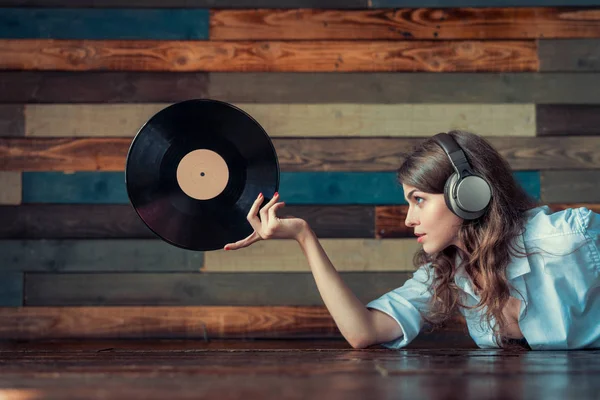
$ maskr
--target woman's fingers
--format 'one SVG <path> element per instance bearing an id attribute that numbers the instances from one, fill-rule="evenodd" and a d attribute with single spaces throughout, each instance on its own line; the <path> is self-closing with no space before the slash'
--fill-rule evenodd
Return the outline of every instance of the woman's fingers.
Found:
<path id="1" fill-rule="evenodd" d="M 244 239 L 234 243 L 227 244 L 224 248 L 226 250 L 234 250 L 250 246 L 252 244 L 260 240 L 261 240 L 261 238 L 256 231 Z"/>
<path id="2" fill-rule="evenodd" d="M 279 195 L 277 191 L 273 196 L 273 197 L 260 211 L 261 221 L 263 230 L 267 228 L 269 220 L 269 210 L 277 201 L 279 197 Z"/>
<path id="3" fill-rule="evenodd" d="M 276 222 L 278 217 L 277 217 L 276 213 L 277 211 L 285 206 L 285 202 L 275 203 L 272 207 L 270 207 L 268 211 L 269 217 L 269 222 L 272 226 Z"/>
<path id="4" fill-rule="evenodd" d="M 253 204 L 247 216 L 247 219 L 255 231 L 258 232 L 261 230 L 261 222 L 257 214 L 261 204 L 265 200 L 261 192 Z"/>

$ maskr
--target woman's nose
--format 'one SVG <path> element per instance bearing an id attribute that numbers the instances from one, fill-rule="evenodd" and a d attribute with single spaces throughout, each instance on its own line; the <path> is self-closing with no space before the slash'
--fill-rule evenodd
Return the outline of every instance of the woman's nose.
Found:
<path id="1" fill-rule="evenodd" d="M 417 225 L 417 221 L 413 212 L 412 214 L 410 210 L 407 213 L 405 221 L 405 225 L 408 227 L 413 227 Z"/>

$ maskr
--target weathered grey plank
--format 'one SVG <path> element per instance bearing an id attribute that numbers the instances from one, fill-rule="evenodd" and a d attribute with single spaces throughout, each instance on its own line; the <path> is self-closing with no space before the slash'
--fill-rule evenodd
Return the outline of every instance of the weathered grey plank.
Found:
<path id="1" fill-rule="evenodd" d="M 24 106 L 19 104 L 7 104 L 5 105 L 0 105 L 0 136 L 24 136 L 25 130 Z M 4 97 L 3 88 L 0 84 L 0 98 Z"/>
<path id="2" fill-rule="evenodd" d="M 60 274 L 26 273 L 25 286 L 25 306 L 86 306 L 149 305 L 264 306 L 311 306 L 324 305 L 317 288 L 312 273 L 290 273 L 283 273 L 138 273 Z M 361 301 L 365 303 L 403 284 L 413 274 L 408 272 L 346 272 L 340 274 L 345 282 Z"/>
<path id="3" fill-rule="evenodd" d="M 536 106 L 537 136 L 568 136 L 583 135 L 600 135 L 600 105 L 577 105 L 555 104 L 540 104 Z M 581 143 L 581 149 L 585 148 L 585 144 Z"/>
<path id="4" fill-rule="evenodd" d="M 65 272 L 69 271 L 86 272 L 94 271 L 103 272 L 182 272 L 199 271 L 203 265 L 203 253 L 185 250 L 168 244 L 158 239 L 108 239 L 106 240 L 0 240 L 0 264 L 4 270 L 25 271 Z"/>
<path id="5" fill-rule="evenodd" d="M 570 71 L 576 72 L 595 71 L 600 71 L 600 39 L 570 39 L 558 40 L 539 40 L 538 45 L 538 52 L 540 63 L 539 71 L 557 72 Z"/>
<path id="6" fill-rule="evenodd" d="M 17 307 L 23 305 L 23 273 L 14 271 L 7 271 L 3 270 L 0 274 L 0 307 Z M 1 263 L 0 267 L 2 267 Z"/>
<path id="7" fill-rule="evenodd" d="M 541 171 L 541 201 L 548 203 L 585 203 L 583 202 L 595 203 L 600 202 L 600 170 L 572 170 L 568 171 Z"/>

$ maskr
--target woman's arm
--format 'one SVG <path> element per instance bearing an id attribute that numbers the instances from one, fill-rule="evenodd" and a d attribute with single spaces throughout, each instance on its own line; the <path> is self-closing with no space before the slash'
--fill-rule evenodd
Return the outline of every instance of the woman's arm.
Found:
<path id="1" fill-rule="evenodd" d="M 367 309 L 348 287 L 332 264 L 314 233 L 307 224 L 298 236 L 297 240 L 308 261 L 320 294 L 326 306 L 342 334 L 353 348 L 363 348 L 374 344 L 386 342 L 402 336 L 402 330 L 396 321 L 388 315 L 380 311 Z"/>

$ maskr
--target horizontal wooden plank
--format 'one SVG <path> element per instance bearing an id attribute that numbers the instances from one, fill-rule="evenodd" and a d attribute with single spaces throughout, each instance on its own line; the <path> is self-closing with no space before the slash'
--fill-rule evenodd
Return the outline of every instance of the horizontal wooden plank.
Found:
<path id="1" fill-rule="evenodd" d="M 9 39 L 100 39 L 123 40 L 200 40 L 208 38 L 209 30 L 209 9 L 101 9 L 51 8 L 3 8 L 0 24 L 0 38 Z"/>
<path id="2" fill-rule="evenodd" d="M 549 72 L 561 72 L 566 71 L 581 72 L 600 71 L 600 40 L 594 39 L 568 39 L 560 40 L 540 40 L 538 44 L 539 48 L 539 67 L 540 71 Z"/>
<path id="3" fill-rule="evenodd" d="M 537 134 L 540 136 L 562 136 L 571 135 L 575 136 L 592 135 L 600 135 L 600 105 L 575 105 L 553 104 L 536 105 L 536 112 Z"/>
<path id="4" fill-rule="evenodd" d="M 109 103 L 132 102 L 176 102 L 192 98 L 210 98 L 208 91 L 208 73 L 196 73 L 124 72 L 73 72 L 51 71 L 2 71 L 0 75 L 0 87 L 2 91 L 0 98 L 1 103 Z"/>
<path id="5" fill-rule="evenodd" d="M 75 339 L 108 338 L 133 339 L 175 339 L 188 338 L 201 339 L 266 338 L 337 337 L 341 335 L 328 311 L 324 306 L 310 307 L 213 307 L 207 306 L 193 307 L 45 307 L 10 307 L 0 308 L 0 339 L 38 340 L 43 339 Z"/>
<path id="6" fill-rule="evenodd" d="M 280 167 L 283 172 L 318 171 L 351 171 L 355 172 L 378 171 L 396 171 L 410 151 L 424 139 L 417 138 L 274 138 L 273 143 L 277 153 Z M 132 140 L 127 138 L 30 138 L 0 138 L 0 171 L 124 171 L 127 152 Z M 539 137 L 523 138 L 485 137 L 509 163 L 514 170 L 583 169 L 600 169 L 600 137 L 593 136 L 571 137 Z"/>
<path id="7" fill-rule="evenodd" d="M 595 6 L 600 5 L 600 0 L 594 0 L 526 0 L 522 1 L 516 0 L 421 0 L 370 0 L 370 7 L 376 8 L 395 7 L 521 7 L 536 6 L 540 7 L 555 6 Z"/>
<path id="8" fill-rule="evenodd" d="M 89 7 L 98 8 L 336 8 L 340 9 L 353 8 L 368 8 L 368 0 L 172 0 L 167 3 L 161 0 L 45 0 L 0 0 L 0 6 L 37 7 L 78 7 L 85 8 Z"/>
<path id="9" fill-rule="evenodd" d="M 408 210 L 408 206 L 402 205 L 400 206 L 380 206 L 376 207 L 376 232 L 377 238 L 402 238 L 409 237 L 414 238 L 414 232 L 413 228 L 407 227 L 405 224 L 406 215 Z M 593 204 L 587 203 L 553 203 L 548 205 L 550 209 L 556 212 L 569 208 L 585 207 L 597 213 L 600 213 L 600 203 Z"/>
<path id="10" fill-rule="evenodd" d="M 249 104 L 245 103 L 236 105 L 257 120 L 271 137 L 287 137 L 291 136 L 314 137 L 342 136 L 347 137 L 374 136 L 401 136 L 405 137 L 430 136 L 435 133 L 452 129 L 464 129 L 485 136 L 535 136 L 535 106 L 531 104 Z M 33 104 L 25 106 L 25 116 L 26 136 L 102 136 L 133 137 L 152 116 L 170 105 L 166 103 L 156 104 L 56 104 Z"/>
<path id="11" fill-rule="evenodd" d="M 187 272 L 200 271 L 204 263 L 204 253 L 184 250 L 157 239 L 97 239 L 95 240 L 0 240 L 0 263 L 4 271 L 51 272 Z"/>
<path id="12" fill-rule="evenodd" d="M 574 170 L 570 171 L 543 171 L 541 174 L 541 201 L 548 203 L 600 203 L 600 187 L 597 182 L 600 182 L 600 170 Z"/>
<path id="13" fill-rule="evenodd" d="M 373 10 L 327 10 L 305 9 L 274 10 L 270 9 L 246 10 L 210 10 L 210 40 L 336 40 L 345 39 L 362 40 L 385 39 L 526 39 L 571 38 L 593 38 L 600 37 L 600 15 L 596 9 L 539 7 L 499 8 L 453 8 L 435 9 L 413 8 Z"/>
<path id="14" fill-rule="evenodd" d="M 5 105 L 0 105 L 0 136 L 6 137 L 9 136 L 24 136 L 25 133 L 24 106 L 19 104 L 7 104 Z M 4 85 L 0 84 L 0 88 L 4 89 Z M 4 96 L 3 92 L 0 97 Z"/>
<path id="15" fill-rule="evenodd" d="M 0 191 L 0 205 L 17 205 L 21 203 L 22 199 L 22 176 L 20 172 L 14 172 L 0 171 L 0 188 L 2 188 Z"/>
<path id="16" fill-rule="evenodd" d="M 53 240 L 16 240 L 0 240 L 0 263 L 4 271 L 37 272 L 208 272 L 306 272 L 308 265 L 305 256 L 296 242 L 292 240 L 274 240 L 258 242 L 249 247 L 235 251 L 194 252 L 178 248 L 159 240 L 151 239 Z M 415 240 L 407 239 L 388 240 L 368 239 L 321 239 L 321 243 L 338 271 L 414 271 L 412 260 L 414 254 L 420 247 Z"/>
<path id="17" fill-rule="evenodd" d="M 310 306 L 323 305 L 323 301 L 316 286 L 312 273 L 263 273 L 97 273 L 93 274 L 61 273 L 25 273 L 25 306 L 120 306 L 124 305 L 151 306 L 189 306 L 193 305 L 216 306 Z M 413 274 L 408 272 L 340 272 L 341 277 L 349 288 L 364 304 L 403 284 Z"/>
<path id="18" fill-rule="evenodd" d="M 600 73 L 463 73 L 443 74 L 422 72 L 416 80 L 414 73 L 313 73 L 309 74 L 288 72 L 255 73 L 249 72 L 218 73 L 176 72 L 126 72 L 98 71 L 84 72 L 52 71 L 0 71 L 0 103 L 153 103 L 176 102 L 194 98 L 211 98 L 233 103 L 267 103 L 271 104 L 304 103 L 310 104 L 337 103 L 381 104 L 398 103 L 524 103 L 547 104 L 600 104 L 600 92 L 588 89 L 600 85 Z"/>
<path id="19" fill-rule="evenodd" d="M 416 240 L 408 239 L 385 240 L 371 239 L 322 239 L 320 242 L 332 263 L 338 271 L 366 271 L 370 272 L 383 271 L 415 271 L 412 260 L 414 255 L 420 247 Z M 204 272 L 303 272 L 309 268 L 306 257 L 296 241 L 290 240 L 278 240 L 276 241 L 262 241 L 254 244 L 250 247 L 233 251 L 220 251 L 206 252 Z"/>
<path id="20" fill-rule="evenodd" d="M 15 271 L 7 271 L 3 270 L 0 274 L 0 307 L 18 307 L 23 305 L 24 291 L 23 293 L 24 285 L 24 278 L 23 273 Z"/>
<path id="21" fill-rule="evenodd" d="M 396 174 L 392 172 L 292 172 L 281 173 L 279 191 L 282 201 L 287 204 L 326 205 L 353 205 L 402 204 L 406 203 L 401 185 L 397 183 Z M 67 174 L 58 172 L 23 172 L 23 203 L 110 204 L 125 204 L 129 203 L 122 172 L 80 172 Z M 514 173 L 515 177 L 531 196 L 538 198 L 540 193 L 539 172 L 533 171 L 519 171 Z"/>
<path id="22" fill-rule="evenodd" d="M 58 204 L 26 204 L 18 206 L 0 206 L 0 239 L 7 239 L 139 239 L 156 239 L 155 235 L 146 227 L 130 205 Z M 374 208 L 369 206 L 288 206 L 283 209 L 279 215 L 292 215 L 306 220 L 319 238 L 374 238 Z"/>
<path id="23" fill-rule="evenodd" d="M 23 70 L 93 71 L 98 70 L 133 71 L 276 72 L 336 72 L 418 71 L 441 72 L 521 72 L 538 70 L 537 46 L 533 40 L 511 41 L 258 41 L 129 41 L 14 39 L 0 41 L 0 70 Z"/>

